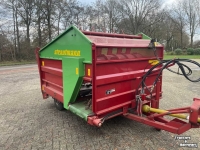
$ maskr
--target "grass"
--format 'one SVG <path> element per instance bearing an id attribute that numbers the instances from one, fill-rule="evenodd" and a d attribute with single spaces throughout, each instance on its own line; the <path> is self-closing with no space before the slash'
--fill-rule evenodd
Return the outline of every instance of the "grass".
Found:
<path id="1" fill-rule="evenodd" d="M 36 64 L 36 61 L 32 60 L 33 61 L 6 61 L 0 62 L 0 66 L 6 66 L 19 65 L 32 64 Z"/>
<path id="2" fill-rule="evenodd" d="M 165 53 L 164 58 L 165 59 L 172 59 L 176 58 L 185 59 L 200 59 L 200 55 L 166 55 Z"/>

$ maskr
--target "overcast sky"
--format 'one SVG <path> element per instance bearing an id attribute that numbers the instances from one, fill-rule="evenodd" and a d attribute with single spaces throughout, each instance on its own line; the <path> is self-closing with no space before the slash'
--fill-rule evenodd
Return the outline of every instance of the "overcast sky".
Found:
<path id="1" fill-rule="evenodd" d="M 95 0 L 77 0 L 80 2 L 84 4 L 92 4 L 90 3 L 97 1 Z M 171 4 L 175 2 L 175 0 L 163 0 L 164 2 L 164 4 Z"/>
<path id="2" fill-rule="evenodd" d="M 89 4 L 93 2 L 95 2 L 95 0 L 77 0 L 80 2 L 84 4 L 85 3 Z"/>

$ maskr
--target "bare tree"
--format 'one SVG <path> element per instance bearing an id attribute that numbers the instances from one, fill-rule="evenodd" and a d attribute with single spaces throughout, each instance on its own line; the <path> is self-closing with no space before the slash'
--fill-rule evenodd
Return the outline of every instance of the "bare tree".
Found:
<path id="1" fill-rule="evenodd" d="M 57 35 L 61 34 L 60 33 L 60 29 L 61 31 L 60 26 L 63 22 L 66 29 L 67 27 L 70 23 L 68 23 L 72 21 L 72 16 L 75 8 L 78 6 L 77 1 L 78 0 L 58 0 L 56 3 L 56 9 L 57 7 L 56 11 L 57 27 Z"/>
<path id="2" fill-rule="evenodd" d="M 20 50 L 20 42 L 18 41 L 20 41 L 19 37 L 20 39 L 19 32 L 19 26 L 18 15 L 17 0 L 5 0 L 1 1 L 0 5 L 5 9 L 2 9 L 8 12 L 9 12 L 11 13 L 4 13 L 4 19 L 7 18 L 8 20 L 10 20 L 8 19 L 12 17 L 12 23 L 11 23 L 13 27 L 13 32 L 12 36 L 14 36 L 14 40 L 13 38 L 14 44 L 14 58 L 15 60 L 17 55 L 19 58 Z M 7 14 L 7 16 L 5 16 L 5 14 Z M 9 18 L 9 14 L 11 15 Z"/>
<path id="3" fill-rule="evenodd" d="M 123 26 L 130 32 L 134 34 L 135 34 L 142 31 L 145 28 L 158 22 L 159 20 L 156 16 L 159 11 L 160 1 L 158 0 L 139 0 L 141 1 L 135 0 L 123 0 L 119 1 L 121 8 L 119 9 L 121 12 L 121 18 L 125 18 L 121 21 L 123 21 Z"/>
<path id="4" fill-rule="evenodd" d="M 56 15 L 55 8 L 56 0 L 46 0 L 43 8 L 43 12 L 45 16 L 45 19 L 47 23 L 46 28 L 48 32 L 48 40 L 51 41 L 52 39 L 52 30 L 53 32 L 55 17 L 54 19 L 55 13 Z"/>
<path id="5" fill-rule="evenodd" d="M 118 8 L 119 7 L 119 3 L 115 0 L 105 0 L 107 1 L 103 4 L 103 8 L 105 8 L 101 10 L 103 10 L 106 17 L 104 17 L 104 28 L 105 28 L 106 23 L 109 31 L 110 32 L 115 32 L 115 30 L 117 30 L 118 23 L 119 23 L 121 19 L 120 16 Z"/>
<path id="6" fill-rule="evenodd" d="M 178 0 L 177 5 L 173 5 L 171 9 L 170 10 L 170 15 L 172 20 L 176 26 L 177 30 L 180 34 L 180 38 L 181 44 L 180 48 L 183 48 L 183 41 L 184 29 L 186 25 L 185 14 L 183 7 L 183 4 L 180 0 L 179 2 Z"/>
<path id="7" fill-rule="evenodd" d="M 190 46 L 193 47 L 193 40 L 194 36 L 196 33 L 196 31 L 200 24 L 199 25 L 200 21 L 199 15 L 200 11 L 199 12 L 200 8 L 200 4 L 199 0 L 184 0 L 182 1 L 183 5 L 182 4 L 183 8 L 183 9 L 185 13 L 185 17 L 189 28 L 190 38 L 190 42 L 191 42 Z"/>
<path id="8" fill-rule="evenodd" d="M 37 42 L 39 47 L 41 47 L 42 43 L 42 34 L 41 31 L 42 33 L 41 28 L 41 24 L 43 15 L 41 14 L 43 13 L 42 10 L 42 6 L 43 4 L 41 0 L 35 0 L 35 10 L 36 8 L 35 12 L 35 16 L 36 16 L 35 20 L 37 28 Z"/>
<path id="9" fill-rule="evenodd" d="M 3 44 L 3 41 L 2 36 L 4 35 L 0 34 L 0 63 L 2 60 L 2 53 L 3 49 L 2 51 L 3 47 L 2 49 L 3 45 L 2 47 Z"/>
<path id="10" fill-rule="evenodd" d="M 16 33 L 14 28 L 14 35 L 16 35 L 16 39 L 17 43 L 16 41 L 17 45 L 17 53 L 18 55 L 16 56 L 20 57 L 20 39 L 19 30 L 18 15 L 17 1 L 16 0 L 14 4 L 13 2 L 13 8 L 12 6 L 13 10 L 13 13 L 14 27 L 16 27 Z"/>
<path id="11" fill-rule="evenodd" d="M 56 11 L 57 25 L 57 35 L 61 34 L 60 33 L 60 26 L 61 20 L 63 16 L 66 9 L 67 6 L 68 8 L 68 1 L 66 0 L 58 0 L 56 3 L 56 9 L 57 7 Z"/>
<path id="12" fill-rule="evenodd" d="M 27 52 L 30 51 L 30 26 L 32 22 L 33 15 L 34 9 L 34 1 L 32 0 L 18 0 L 18 13 L 20 16 L 22 20 L 22 23 L 24 23 L 26 27 L 26 38 L 27 48 Z"/>

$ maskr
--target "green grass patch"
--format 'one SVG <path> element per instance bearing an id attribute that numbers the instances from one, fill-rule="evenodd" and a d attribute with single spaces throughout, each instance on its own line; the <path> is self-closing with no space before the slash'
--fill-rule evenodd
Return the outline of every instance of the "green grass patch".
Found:
<path id="1" fill-rule="evenodd" d="M 200 59 L 200 55 L 164 55 L 164 59 L 172 59 L 176 58 L 185 59 Z"/>
<path id="2" fill-rule="evenodd" d="M 6 61 L 0 62 L 0 66 L 6 66 L 19 65 L 32 64 L 36 64 L 36 61 L 32 60 L 34 61 Z"/>

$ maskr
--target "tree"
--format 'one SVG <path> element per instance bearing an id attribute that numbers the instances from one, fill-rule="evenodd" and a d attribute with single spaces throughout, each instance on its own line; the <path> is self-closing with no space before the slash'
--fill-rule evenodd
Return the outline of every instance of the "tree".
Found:
<path id="1" fill-rule="evenodd" d="M 127 30 L 129 32 L 133 34 L 136 34 L 142 31 L 143 29 L 148 28 L 153 25 L 157 23 L 159 20 L 159 18 L 157 18 L 157 15 L 159 11 L 160 1 L 158 0 L 139 0 L 141 1 L 135 0 L 121 0 L 120 2 L 119 0 L 120 7 L 119 9 L 121 13 L 121 18 L 125 18 L 124 19 L 122 19 L 121 27 L 123 25 Z"/>
<path id="2" fill-rule="evenodd" d="M 57 0 L 45 0 L 44 3 L 43 10 L 42 8 L 45 17 L 46 27 L 47 32 L 48 36 L 48 40 L 51 41 L 52 39 L 52 35 L 54 27 L 54 23 L 55 19 L 54 17 L 56 13 L 55 11 L 56 1 Z"/>
<path id="3" fill-rule="evenodd" d="M 37 42 L 39 47 L 43 46 L 42 45 L 42 35 L 41 31 L 42 33 L 41 28 L 41 24 L 43 16 L 43 14 L 42 10 L 43 4 L 41 0 L 35 0 L 35 4 L 34 2 L 35 6 L 35 17 L 36 17 L 34 21 L 35 21 L 37 28 Z"/>
<path id="4" fill-rule="evenodd" d="M 177 5 L 173 5 L 171 10 L 170 11 L 170 16 L 173 22 L 176 26 L 177 31 L 180 33 L 180 39 L 181 43 L 180 44 L 180 48 L 183 48 L 183 41 L 184 29 L 186 25 L 185 14 L 183 7 L 183 4 L 180 0 L 179 2 L 178 0 Z"/>
<path id="5" fill-rule="evenodd" d="M 20 42 L 19 28 L 18 13 L 18 9 L 17 2 L 19 1 L 15 0 L 2 0 L 0 4 L 0 5 L 3 9 L 2 10 L 6 11 L 3 13 L 4 19 L 5 21 L 5 18 L 8 22 L 9 23 L 3 26 L 2 27 L 2 31 L 4 30 L 3 28 L 6 28 L 11 25 L 13 26 L 13 31 L 12 36 L 14 36 L 14 40 L 13 38 L 14 44 L 13 42 L 14 46 L 14 59 L 17 59 L 17 55 L 19 58 L 20 50 L 20 44 L 19 40 Z M 9 16 L 9 13 L 4 13 L 6 12 L 12 12 L 10 13 L 11 15 Z M 11 20 L 8 18 L 12 18 L 12 22 L 8 21 Z M 7 14 L 6 16 L 4 15 Z"/>
<path id="6" fill-rule="evenodd" d="M 59 35 L 60 31 L 60 26 L 61 18 L 63 17 L 65 10 L 65 9 L 68 5 L 68 2 L 63 0 L 58 0 L 56 3 L 56 9 L 57 7 L 56 11 L 57 25 L 57 35 Z"/>
<path id="7" fill-rule="evenodd" d="M 193 40 L 194 36 L 196 33 L 197 27 L 199 27 L 200 23 L 200 15 L 199 17 L 200 9 L 200 4 L 199 0 L 184 0 L 182 1 L 183 5 L 182 6 L 185 13 L 185 17 L 187 22 L 187 24 L 189 28 L 190 38 L 190 42 L 191 42 L 190 46 L 193 47 Z"/>
<path id="8" fill-rule="evenodd" d="M 34 9 L 34 1 L 32 0 L 18 0 L 18 4 L 17 2 L 18 8 L 18 12 L 17 12 L 20 16 L 22 20 L 22 25 L 23 23 L 26 27 L 26 40 L 27 48 L 27 52 L 30 51 L 30 26 L 32 22 L 33 15 Z"/>
<path id="9" fill-rule="evenodd" d="M 107 27 L 109 32 L 112 33 L 110 32 L 115 32 L 116 29 L 117 31 L 119 21 L 121 20 L 118 8 L 119 7 L 119 3 L 117 1 L 113 0 L 108 0 L 103 4 L 103 8 L 105 8 L 101 10 L 103 10 L 105 14 L 104 17 L 105 15 L 104 20 L 104 27 L 105 29 L 107 25 Z"/>

